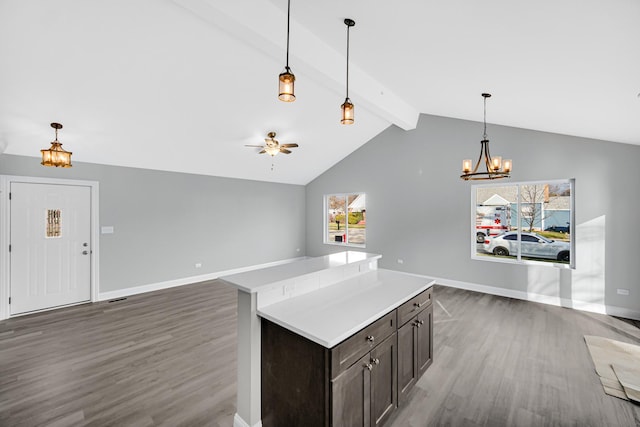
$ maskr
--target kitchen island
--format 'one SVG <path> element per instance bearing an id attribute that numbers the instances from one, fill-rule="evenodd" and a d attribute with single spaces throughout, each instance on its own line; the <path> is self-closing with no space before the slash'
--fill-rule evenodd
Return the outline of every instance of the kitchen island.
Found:
<path id="1" fill-rule="evenodd" d="M 422 277 L 376 268 L 380 255 L 355 252 L 344 252 L 220 278 L 238 289 L 238 407 L 233 427 L 248 427 L 294 425 L 313 426 L 367 425 L 383 425 L 431 362 L 432 354 L 431 286 L 433 281 Z"/>

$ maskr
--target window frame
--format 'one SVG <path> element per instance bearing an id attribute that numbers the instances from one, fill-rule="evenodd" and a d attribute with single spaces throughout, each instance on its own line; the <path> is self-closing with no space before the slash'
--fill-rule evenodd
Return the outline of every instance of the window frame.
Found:
<path id="1" fill-rule="evenodd" d="M 348 238 L 346 242 L 341 242 L 331 241 L 329 238 L 329 225 L 328 223 L 329 211 L 328 199 L 333 196 L 344 197 L 345 201 L 345 217 L 348 218 L 348 205 L 346 202 L 351 195 L 364 195 L 366 199 L 366 192 L 355 192 L 323 194 L 323 244 L 344 247 L 366 248 L 366 231 L 367 229 L 366 224 L 364 229 L 365 237 L 365 243 L 361 244 L 355 243 L 350 243 Z M 345 223 L 345 233 L 348 237 L 349 230 L 348 219 Z M 366 210 L 366 200 L 365 202 L 365 212 Z"/>
<path id="2" fill-rule="evenodd" d="M 477 260 L 510 264 L 525 265 L 546 266 L 564 269 L 576 269 L 575 206 L 575 178 L 510 182 L 475 184 L 471 186 L 471 207 L 470 236 L 472 237 L 470 246 L 471 258 Z M 521 191 L 521 186 L 534 185 L 539 185 L 542 184 L 569 184 L 570 188 L 570 210 L 569 214 L 570 228 L 570 259 L 569 263 L 564 263 L 554 262 L 553 260 L 541 261 L 530 259 L 522 259 L 521 250 L 521 246 L 522 240 L 521 236 L 523 224 L 522 218 L 523 214 L 522 209 L 527 207 L 528 202 L 522 202 Z M 513 186 L 517 188 L 517 200 L 516 209 L 517 219 L 516 223 L 518 238 L 518 252 L 516 258 L 508 258 L 480 255 L 478 254 L 476 236 L 477 190 L 479 188 L 502 187 Z"/>

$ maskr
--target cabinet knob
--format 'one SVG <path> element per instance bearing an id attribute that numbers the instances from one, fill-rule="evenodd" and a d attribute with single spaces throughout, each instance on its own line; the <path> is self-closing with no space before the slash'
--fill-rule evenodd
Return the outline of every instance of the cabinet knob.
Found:
<path id="1" fill-rule="evenodd" d="M 418 320 L 418 323 L 422 325 L 424 325 L 424 320 Z"/>
<path id="2" fill-rule="evenodd" d="M 364 367 L 368 369 L 370 372 L 373 368 L 373 365 L 369 363 L 365 364 Z"/>
<path id="3" fill-rule="evenodd" d="M 418 308 L 422 307 L 423 303 L 414 303 L 414 305 L 417 309 Z"/>
<path id="4" fill-rule="evenodd" d="M 377 358 L 372 358 L 371 362 L 376 365 L 378 365 L 380 362 L 381 361 Z"/>
<path id="5" fill-rule="evenodd" d="M 375 341 L 375 337 L 373 336 L 368 336 L 367 335 L 366 340 L 372 343 Z"/>
<path id="6" fill-rule="evenodd" d="M 421 325 L 420 321 L 416 320 L 414 324 L 415 326 L 419 328 Z"/>

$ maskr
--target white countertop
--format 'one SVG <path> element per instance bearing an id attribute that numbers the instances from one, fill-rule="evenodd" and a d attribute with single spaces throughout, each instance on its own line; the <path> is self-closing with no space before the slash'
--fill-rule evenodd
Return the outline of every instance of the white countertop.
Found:
<path id="1" fill-rule="evenodd" d="M 294 278 L 336 267 L 369 262 L 380 259 L 382 255 L 353 251 L 347 251 L 319 257 L 305 259 L 266 268 L 220 277 L 220 280 L 245 292 L 251 293 L 255 293 L 268 288 L 271 284 L 285 280 Z"/>
<path id="2" fill-rule="evenodd" d="M 434 284 L 434 280 L 389 270 L 380 269 L 368 272 L 316 291 L 258 309 L 258 315 L 328 348 L 331 348 Z"/>

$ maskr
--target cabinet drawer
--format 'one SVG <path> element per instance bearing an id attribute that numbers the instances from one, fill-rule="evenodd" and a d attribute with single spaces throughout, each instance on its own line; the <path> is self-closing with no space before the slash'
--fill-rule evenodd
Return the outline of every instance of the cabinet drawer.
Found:
<path id="1" fill-rule="evenodd" d="M 331 378 L 335 378 L 378 344 L 396 331 L 396 311 L 394 310 L 371 324 L 336 346 L 331 351 Z"/>
<path id="2" fill-rule="evenodd" d="M 397 309 L 398 323 L 399 327 L 403 325 L 418 313 L 422 311 L 432 303 L 432 288 L 429 288 L 413 298 L 402 305 Z"/>

